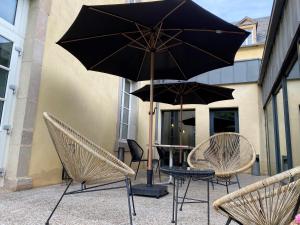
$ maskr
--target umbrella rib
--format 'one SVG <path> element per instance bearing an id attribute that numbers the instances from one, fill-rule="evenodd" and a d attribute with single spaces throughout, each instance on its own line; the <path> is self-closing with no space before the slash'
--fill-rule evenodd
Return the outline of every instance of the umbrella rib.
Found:
<path id="1" fill-rule="evenodd" d="M 92 36 L 88 37 L 80 38 L 72 39 L 64 41 L 59 42 L 61 43 L 68 43 L 72 42 L 83 41 L 87 40 L 100 38 L 107 37 L 122 35 L 127 34 L 141 33 L 138 31 L 132 31 L 128 32 L 122 32 L 109 34 L 101 35 Z"/>
<path id="2" fill-rule="evenodd" d="M 162 48 L 159 49 L 158 52 L 162 52 L 168 49 L 173 48 L 177 46 L 184 44 L 182 43 L 178 42 L 180 43 L 175 43 L 171 45 L 166 45 L 166 47 Z"/>
<path id="3" fill-rule="evenodd" d="M 174 39 L 183 43 L 186 44 L 186 45 L 191 47 L 208 55 L 221 61 L 227 63 L 225 64 L 231 65 L 231 63 L 211 53 L 203 49 L 191 44 L 184 41 L 180 39 L 176 38 L 174 38 Z M 172 37 L 171 36 L 163 32 L 162 33 L 162 34 L 168 37 Z"/>
<path id="4" fill-rule="evenodd" d="M 97 66 L 113 56 L 114 55 L 116 54 L 125 48 L 128 47 L 128 46 L 137 48 L 136 46 L 132 46 L 130 45 L 134 42 L 133 41 L 129 43 L 120 48 L 111 54 L 100 61 L 98 62 L 94 65 L 89 68 L 91 70 L 95 68 Z M 143 37 L 140 37 L 135 40 L 138 40 Z"/>
<path id="5" fill-rule="evenodd" d="M 141 38 L 142 36 L 144 40 L 148 46 L 149 49 L 151 49 L 151 47 L 144 34 L 137 23 L 135 23 L 135 24 L 141 35 Z"/>
<path id="6" fill-rule="evenodd" d="M 122 33 L 123 36 L 137 44 L 141 47 L 146 49 L 146 46 L 136 40 L 132 38 L 126 34 L 124 34 Z"/>
<path id="7" fill-rule="evenodd" d="M 145 60 L 147 51 L 145 51 L 142 62 L 141 63 L 138 74 L 136 81 L 137 80 L 139 79 L 142 68 L 143 65 Z"/>
<path id="8" fill-rule="evenodd" d="M 159 36 L 159 34 L 160 34 L 163 23 L 160 23 L 160 28 L 159 26 L 158 32 L 156 36 L 154 46 L 156 46 Z"/>
<path id="9" fill-rule="evenodd" d="M 150 28 L 144 25 L 137 23 L 137 22 L 124 17 L 114 14 L 98 9 L 94 8 L 93 6 L 89 6 L 88 9 L 92 10 L 99 13 L 104 14 L 120 19 L 125 21 L 128 22 L 136 24 L 138 24 L 138 25 L 148 29 L 150 29 Z"/>
<path id="10" fill-rule="evenodd" d="M 171 57 L 175 63 L 182 74 L 185 79 L 187 80 L 188 79 L 183 71 L 177 61 L 173 55 L 170 51 L 171 50 L 167 49 L 168 52 Z M 161 42 L 163 41 L 159 38 L 159 39 Z"/>
<path id="11" fill-rule="evenodd" d="M 181 31 L 179 31 L 170 38 L 160 45 L 157 49 L 159 51 L 162 46 L 166 46 L 166 44 L 175 38 L 180 34 L 183 32 Z"/>
<path id="12" fill-rule="evenodd" d="M 175 28 L 171 28 L 169 29 L 162 29 L 162 31 L 180 31 L 180 30 L 184 32 L 186 31 L 193 32 L 208 32 L 220 34 L 241 34 L 241 35 L 245 34 L 245 32 L 239 31 L 231 31 L 221 30 L 205 29 L 190 28 L 186 29 Z"/>
<path id="13" fill-rule="evenodd" d="M 173 55 L 170 51 L 171 50 L 167 49 L 168 52 L 175 63 L 180 71 L 186 80 L 187 79 L 188 79 L 182 70 L 180 66 L 177 61 Z"/>
<path id="14" fill-rule="evenodd" d="M 163 17 L 154 27 L 155 29 L 158 25 L 159 24 L 161 23 L 169 16 L 179 8 L 187 2 L 187 0 L 185 0 L 183 1 L 174 8 Z"/>

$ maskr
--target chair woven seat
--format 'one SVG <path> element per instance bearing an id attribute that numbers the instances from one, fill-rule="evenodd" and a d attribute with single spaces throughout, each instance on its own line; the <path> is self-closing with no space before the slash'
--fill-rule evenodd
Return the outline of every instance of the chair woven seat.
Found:
<path id="1" fill-rule="evenodd" d="M 225 133 L 219 133 L 212 136 L 208 139 L 197 146 L 192 150 L 188 157 L 188 163 L 192 168 L 205 169 L 213 169 L 217 178 L 221 180 L 229 180 L 233 176 L 250 168 L 253 164 L 255 162 L 256 156 L 255 150 L 248 140 L 243 136 L 236 133 L 227 132 Z"/>
<path id="2" fill-rule="evenodd" d="M 113 180 L 124 179 L 123 177 L 135 175 L 135 172 L 129 167 L 107 151 L 80 134 L 66 124 L 56 118 L 48 113 L 44 113 L 43 115 L 56 150 L 61 161 L 69 176 L 75 181 L 80 183 L 91 184 L 102 183 Z"/>
<path id="3" fill-rule="evenodd" d="M 242 224 L 253 225 L 286 225 L 290 224 L 294 216 L 299 209 L 300 199 L 300 180 L 298 179 L 300 174 L 300 167 L 297 167 L 288 171 L 284 172 L 247 186 L 239 190 L 225 196 L 217 200 L 213 204 L 215 209 L 221 213 L 228 216 L 234 220 Z"/>

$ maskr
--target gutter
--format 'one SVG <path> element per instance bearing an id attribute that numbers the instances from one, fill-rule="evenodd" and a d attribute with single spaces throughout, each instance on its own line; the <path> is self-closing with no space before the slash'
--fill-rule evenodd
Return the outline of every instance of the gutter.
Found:
<path id="1" fill-rule="evenodd" d="M 277 33 L 280 24 L 280 20 L 287 0 L 274 0 L 273 6 L 272 9 L 271 18 L 268 29 L 267 34 L 264 50 L 262 64 L 260 69 L 260 73 L 258 81 L 258 83 L 261 87 L 263 81 L 265 77 L 266 70 L 269 62 L 270 57 L 273 47 Z"/>

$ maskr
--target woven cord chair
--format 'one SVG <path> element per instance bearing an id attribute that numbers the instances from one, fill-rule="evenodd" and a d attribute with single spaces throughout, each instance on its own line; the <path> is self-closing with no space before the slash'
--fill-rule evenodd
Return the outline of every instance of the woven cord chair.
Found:
<path id="1" fill-rule="evenodd" d="M 217 200 L 213 204 L 214 208 L 220 213 L 229 217 L 226 224 L 227 225 L 234 221 L 239 224 L 250 225 L 289 225 L 299 210 L 300 200 L 300 167 L 295 168 L 268 178 L 245 187 L 229 194 Z"/>
<path id="2" fill-rule="evenodd" d="M 66 170 L 71 179 L 65 190 L 47 220 L 46 225 L 48 225 L 51 218 L 62 199 L 66 195 L 82 193 L 121 188 L 125 188 L 126 186 L 127 192 L 130 224 L 132 225 L 131 203 L 133 208 L 133 215 L 135 215 L 135 210 L 133 196 L 131 193 L 131 182 L 129 176 L 135 175 L 135 172 L 129 167 L 114 156 L 102 148 L 98 146 L 91 141 L 84 137 L 67 125 L 53 116 L 45 112 L 43 116 L 52 140 L 59 157 L 63 166 Z M 81 189 L 67 192 L 73 181 L 81 184 Z M 125 185 L 116 187 L 115 185 L 111 187 L 106 187 L 106 185 L 115 184 L 121 182 L 125 182 Z"/>
<path id="3" fill-rule="evenodd" d="M 243 136 L 237 133 L 227 132 L 219 133 L 212 136 L 207 140 L 203 142 L 194 148 L 188 156 L 188 163 L 190 167 L 200 169 L 202 168 L 207 169 L 213 169 L 215 172 L 215 176 L 216 182 L 214 181 L 212 182 L 227 186 L 226 187 L 227 192 L 229 194 L 228 185 L 232 184 L 237 183 L 240 189 L 240 183 L 238 178 L 238 174 L 251 168 L 255 161 L 256 157 L 256 153 L 253 147 L 249 141 Z M 235 177 L 237 181 L 233 183 L 232 178 Z"/>

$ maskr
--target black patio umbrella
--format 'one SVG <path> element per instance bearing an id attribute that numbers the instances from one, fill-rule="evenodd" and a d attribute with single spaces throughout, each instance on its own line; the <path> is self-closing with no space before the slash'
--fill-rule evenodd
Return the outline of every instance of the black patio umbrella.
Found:
<path id="1" fill-rule="evenodd" d="M 225 100 L 233 99 L 232 93 L 234 89 L 227 88 L 195 82 L 170 82 L 172 83 L 154 84 L 153 88 L 154 90 L 153 101 L 175 105 L 180 105 L 180 145 L 182 144 L 182 140 L 183 120 L 182 121 L 183 104 L 203 104 L 205 105 L 213 102 Z M 150 97 L 149 93 L 151 88 L 150 85 L 145 85 L 145 86 L 131 93 L 144 101 L 150 101 Z M 180 155 L 180 162 L 182 162 L 181 153 Z M 195 125 L 195 117 L 194 122 Z"/>
<path id="2" fill-rule="evenodd" d="M 130 4 L 124 4 L 89 6 L 83 6 L 78 16 L 70 28 L 57 43 L 79 59 L 86 69 L 108 73 L 129 79 L 134 81 L 149 80 L 152 86 L 155 79 L 167 79 L 186 80 L 204 72 L 233 64 L 235 54 L 249 33 L 217 17 L 199 6 L 191 0 L 166 0 L 162 1 L 145 2 Z M 147 178 L 147 185 L 139 187 L 149 189 L 151 193 L 156 193 L 152 184 L 152 138 L 153 116 L 153 101 L 150 101 L 149 118 L 149 136 Z M 153 91 L 151 87 L 149 96 L 153 96 Z"/>

